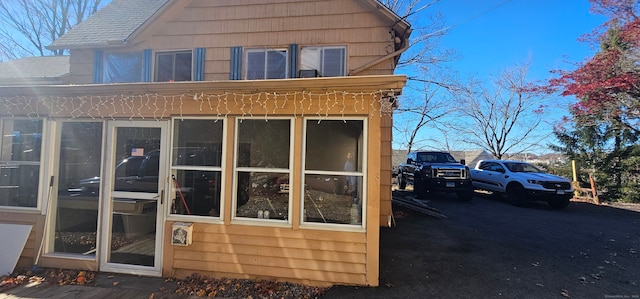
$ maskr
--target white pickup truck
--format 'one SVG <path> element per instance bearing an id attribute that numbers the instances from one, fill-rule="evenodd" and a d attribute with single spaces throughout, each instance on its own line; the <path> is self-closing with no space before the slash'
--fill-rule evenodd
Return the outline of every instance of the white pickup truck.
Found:
<path id="1" fill-rule="evenodd" d="M 501 196 L 505 194 L 514 205 L 521 205 L 527 201 L 533 200 L 546 201 L 551 207 L 561 209 L 568 206 L 573 195 L 573 188 L 569 179 L 559 176 L 548 174 L 536 167 L 528 163 L 519 161 L 499 160 L 483 160 L 478 162 L 475 168 L 470 171 L 473 187 L 477 190 L 485 190 Z"/>

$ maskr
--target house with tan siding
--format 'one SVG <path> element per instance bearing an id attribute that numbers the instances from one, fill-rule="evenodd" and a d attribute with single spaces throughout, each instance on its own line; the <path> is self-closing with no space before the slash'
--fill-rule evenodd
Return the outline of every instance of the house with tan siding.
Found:
<path id="1" fill-rule="evenodd" d="M 51 44 L 48 48 L 69 50 L 69 70 L 62 85 L 38 82 L 0 85 L 0 223 L 33 226 L 17 266 L 57 267 L 154 276 L 185 277 L 193 273 L 217 277 L 269 279 L 319 285 L 379 285 L 379 228 L 391 226 L 392 113 L 407 77 L 393 74 L 396 64 L 409 43 L 410 25 L 375 0 L 115 0 Z"/>

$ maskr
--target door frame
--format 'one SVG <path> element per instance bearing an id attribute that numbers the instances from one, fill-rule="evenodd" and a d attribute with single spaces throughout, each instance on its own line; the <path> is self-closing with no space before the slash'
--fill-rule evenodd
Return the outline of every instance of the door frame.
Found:
<path id="1" fill-rule="evenodd" d="M 164 229 L 166 202 L 166 194 L 169 186 L 167 182 L 169 146 L 169 121 L 144 120 L 128 121 L 106 121 L 106 135 L 105 168 L 101 187 L 102 193 L 101 216 L 99 232 L 99 271 L 149 276 L 162 276 L 162 270 Z M 107 262 L 110 254 L 110 242 L 112 226 L 113 201 L 111 199 L 114 194 L 125 195 L 136 195 L 142 198 L 157 198 L 156 207 L 156 234 L 155 239 L 154 266 L 147 266 L 113 263 Z M 160 128 L 160 151 L 158 177 L 159 175 L 158 190 L 157 196 L 152 193 L 142 194 L 138 192 L 130 192 L 114 191 L 114 169 L 116 165 L 115 151 L 116 141 L 116 131 L 118 127 L 153 128 Z"/>

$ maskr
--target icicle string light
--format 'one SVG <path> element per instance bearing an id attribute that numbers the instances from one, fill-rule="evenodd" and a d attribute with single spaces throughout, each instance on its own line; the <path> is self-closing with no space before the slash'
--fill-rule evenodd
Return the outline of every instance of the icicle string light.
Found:
<path id="1" fill-rule="evenodd" d="M 292 115 L 296 118 L 314 114 L 317 118 L 325 118 L 338 114 L 344 118 L 346 114 L 352 112 L 360 114 L 368 110 L 370 116 L 377 114 L 381 116 L 393 113 L 396 95 L 394 90 L 380 90 L 372 93 L 361 92 L 355 93 L 343 91 L 329 91 L 322 93 L 314 93 L 306 91 L 284 93 L 268 92 L 207 94 L 203 92 L 172 95 L 162 95 L 155 93 L 136 95 L 89 95 L 73 97 L 57 96 L 48 96 L 30 97 L 24 96 L 0 97 L 0 115 L 36 117 L 56 117 L 106 119 L 127 118 L 131 120 L 150 118 L 160 121 L 176 114 L 182 119 L 185 114 L 191 114 L 194 107 L 188 100 L 195 101 L 200 112 L 226 117 L 231 114 L 243 117 L 252 117 L 256 114 L 263 115 L 265 119 L 272 115 Z"/>

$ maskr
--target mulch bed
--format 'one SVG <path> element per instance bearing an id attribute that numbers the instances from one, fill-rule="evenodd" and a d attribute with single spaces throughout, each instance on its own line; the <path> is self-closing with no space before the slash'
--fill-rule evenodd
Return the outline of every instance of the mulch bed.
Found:
<path id="1" fill-rule="evenodd" d="M 174 293 L 180 295 L 206 297 L 242 298 L 319 298 L 329 289 L 299 284 L 271 281 L 263 281 L 244 279 L 216 279 L 193 274 L 185 279 L 166 278 L 165 283 L 178 287 L 170 287 L 159 290 L 165 293 Z M 0 292 L 22 285 L 31 284 L 74 285 L 81 285 L 89 287 L 95 286 L 96 272 L 64 269 L 46 269 L 43 273 L 37 275 L 29 271 L 22 273 L 14 273 L 0 278 Z M 117 287 L 117 281 L 114 281 L 114 287 Z"/>

